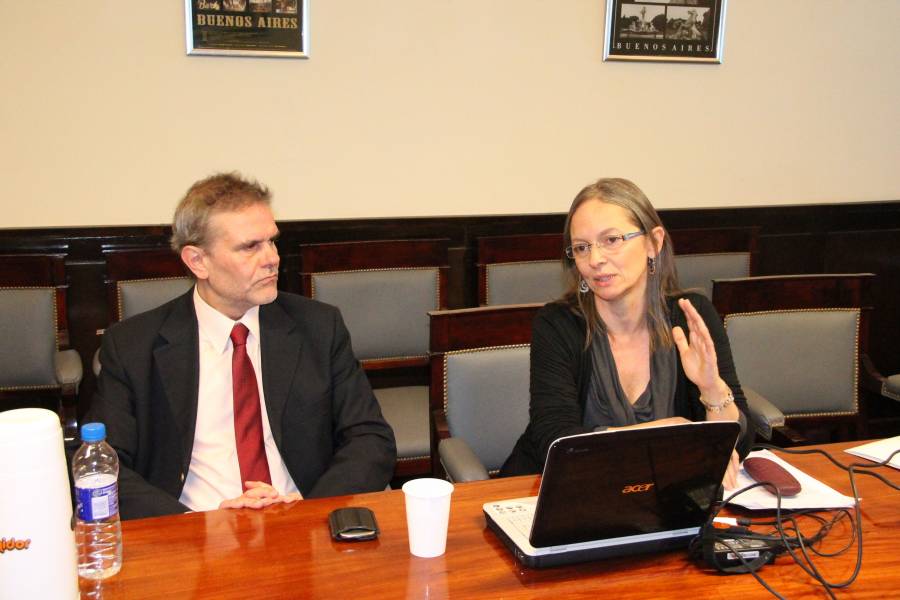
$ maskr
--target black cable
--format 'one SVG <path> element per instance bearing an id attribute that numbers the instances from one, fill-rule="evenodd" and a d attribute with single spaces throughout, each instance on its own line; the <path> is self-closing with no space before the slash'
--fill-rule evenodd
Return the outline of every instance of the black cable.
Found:
<path id="1" fill-rule="evenodd" d="M 819 531 L 816 535 L 821 535 L 820 539 L 823 539 L 831 530 L 835 523 L 846 517 L 850 522 L 851 529 L 854 527 L 854 521 L 850 512 L 846 509 L 839 509 L 834 517 L 829 521 L 823 523 Z M 825 552 L 820 550 L 813 545 L 809 548 L 818 555 L 824 557 L 834 557 L 844 553 L 853 545 L 853 538 L 851 537 L 845 546 L 833 552 Z M 812 518 L 813 515 L 806 515 Z"/>
<path id="2" fill-rule="evenodd" d="M 855 467 L 851 465 L 848 470 L 850 474 L 850 482 L 854 500 L 856 519 L 851 521 L 854 525 L 854 532 L 857 544 L 857 559 L 852 574 L 844 581 L 835 583 L 830 582 L 821 575 L 806 552 L 805 547 L 801 545 L 800 548 L 804 558 L 808 562 L 809 568 L 801 562 L 797 556 L 788 545 L 787 551 L 797 563 L 802 568 L 811 576 L 818 580 L 828 591 L 831 588 L 844 588 L 853 583 L 858 575 L 861 568 L 863 543 L 861 520 L 859 512 L 859 497 L 855 482 Z"/>
<path id="3" fill-rule="evenodd" d="M 778 529 L 784 544 L 785 549 L 795 562 L 799 566 L 810 576 L 821 584 L 830 597 L 834 598 L 832 587 L 843 587 L 845 586 L 832 584 L 821 574 L 813 562 L 811 556 L 808 554 L 803 536 L 796 536 L 797 545 L 803 557 L 803 561 L 795 554 L 791 544 L 788 542 L 784 532 L 783 524 L 779 523 L 776 527 Z M 861 552 L 858 552 L 858 558 L 857 567 L 855 571 L 858 572 L 861 561 Z M 792 521 L 796 531 L 797 527 L 796 521 L 792 517 L 788 517 L 788 520 Z M 850 583 L 855 579 L 855 575 L 851 578 Z M 861 551 L 861 541 L 858 546 Z"/>
<path id="4" fill-rule="evenodd" d="M 786 517 L 793 525 L 794 538 L 801 535 L 796 517 L 802 516 L 819 522 L 819 529 L 815 534 L 808 536 L 803 536 L 803 541 L 810 546 L 811 550 L 823 556 L 837 555 L 849 548 L 849 544 L 844 548 L 833 553 L 824 553 L 816 549 L 814 545 L 826 536 L 836 522 L 849 515 L 848 509 L 839 509 L 833 519 L 827 520 L 815 514 L 804 511 L 799 511 Z M 743 537 L 767 541 L 781 541 L 777 528 L 770 534 L 757 534 L 751 533 Z M 776 521 L 754 521 L 747 519 L 738 519 L 738 524 L 745 526 L 776 525 Z"/>
<path id="5" fill-rule="evenodd" d="M 785 547 L 787 551 L 799 566 L 811 576 L 820 582 L 827 591 L 832 595 L 831 588 L 846 588 L 854 582 L 858 575 L 861 568 L 863 546 L 862 523 L 859 507 L 859 497 L 855 477 L 857 473 L 875 477 L 893 489 L 900 490 L 900 487 L 879 474 L 867 470 L 887 465 L 895 455 L 900 454 L 900 449 L 893 452 L 882 461 L 874 463 L 852 463 L 848 465 L 842 464 L 825 451 L 820 449 L 785 449 L 763 444 L 758 444 L 753 447 L 760 447 L 790 454 L 819 454 L 824 456 L 836 466 L 848 472 L 854 501 L 855 519 L 848 513 L 855 536 L 855 540 L 857 544 L 857 557 L 853 572 L 846 580 L 839 582 L 831 582 L 824 578 L 813 563 L 801 541 L 800 550 L 808 564 L 809 568 L 801 562 L 788 543 Z M 847 546 L 840 551 L 833 554 L 835 556 L 849 549 L 853 542 L 853 537 Z M 783 535 L 782 524 L 777 522 L 776 526 Z M 780 492 L 779 495 L 779 509 L 780 507 Z"/>
<path id="6" fill-rule="evenodd" d="M 756 487 L 767 487 L 776 497 L 776 508 L 775 523 L 779 536 L 763 536 L 763 539 L 778 540 L 781 544 L 778 550 L 788 551 L 796 563 L 821 584 L 831 598 L 835 598 L 829 585 L 815 569 L 811 570 L 796 556 L 790 548 L 791 544 L 797 544 L 803 547 L 803 542 L 796 521 L 793 517 L 782 517 L 781 501 L 782 497 L 779 489 L 770 482 L 757 482 L 733 493 L 718 506 L 710 516 L 705 527 L 709 528 L 724 506 L 740 495 Z M 751 562 L 746 560 L 735 546 L 731 545 L 729 541 L 718 536 L 712 534 L 713 543 L 718 542 L 722 544 L 736 556 L 744 568 L 744 572 L 750 573 L 765 589 L 778 598 L 784 598 L 769 585 L 757 572 L 768 560 L 755 559 Z M 794 526 L 797 536 L 787 536 L 783 524 L 785 520 L 790 520 Z M 725 572 L 740 572 L 729 568 L 724 568 L 716 564 L 716 568 Z M 732 534 L 729 537 L 745 537 Z"/>
<path id="7" fill-rule="evenodd" d="M 837 584 L 832 584 L 821 574 L 809 555 L 804 544 L 803 536 L 798 536 L 789 540 L 784 529 L 784 520 L 781 515 L 781 494 L 776 486 L 772 486 L 777 497 L 776 520 L 775 527 L 778 532 L 784 548 L 795 562 L 799 566 L 811 577 L 821 584 L 830 598 L 834 598 L 833 587 L 845 587 L 854 581 L 861 565 L 862 553 L 862 539 L 861 528 L 856 528 L 857 554 L 857 561 L 853 573 L 848 581 Z M 859 514 L 859 502 L 855 487 L 852 485 L 854 493 L 854 506 L 858 517 Z M 802 555 L 803 560 L 795 553 L 791 543 L 795 539 Z M 794 530 L 800 532 L 796 521 L 793 517 L 788 517 L 794 526 Z M 852 538 L 850 543 L 847 548 L 852 545 Z"/>
<path id="8" fill-rule="evenodd" d="M 821 454 L 836 466 L 848 472 L 854 501 L 853 509 L 855 516 L 847 508 L 839 509 L 830 520 L 815 514 L 810 510 L 801 510 L 782 517 L 780 490 L 770 482 L 758 482 L 733 493 L 715 508 L 702 530 L 703 534 L 691 542 L 692 549 L 696 549 L 697 543 L 710 544 L 720 543 L 732 553 L 740 562 L 744 572 L 749 572 L 765 589 L 778 598 L 784 598 L 756 572 L 775 555 L 786 551 L 798 566 L 821 585 L 830 598 L 835 598 L 833 589 L 844 589 L 854 582 L 861 569 L 863 544 L 862 523 L 859 506 L 859 496 L 855 478 L 857 474 L 875 477 L 893 489 L 900 490 L 900 486 L 869 469 L 887 465 L 900 450 L 895 451 L 882 461 L 875 463 L 852 463 L 845 465 L 836 460 L 826 451 L 819 449 L 785 449 L 765 444 L 755 444 L 754 449 L 774 450 L 790 454 Z M 722 508 L 736 497 L 756 487 L 764 486 L 776 496 L 775 520 L 759 521 L 743 518 L 736 519 L 740 527 L 728 529 L 719 534 L 712 525 Z M 834 557 L 842 554 L 851 548 L 855 541 L 857 548 L 856 562 L 852 574 L 844 581 L 830 582 L 822 574 L 813 562 L 810 552 L 821 557 Z M 816 547 L 831 531 L 835 524 L 845 518 L 849 520 L 852 533 L 846 545 L 836 551 L 826 552 Z M 742 551 L 731 543 L 735 538 L 767 541 L 773 544 L 769 558 L 749 560 L 743 556 Z M 813 535 L 803 536 L 797 517 L 807 516 L 819 522 L 819 529 Z M 751 525 L 770 525 L 775 527 L 773 534 L 755 534 L 746 528 Z M 740 572 L 720 565 L 713 558 L 713 566 L 724 572 Z M 709 556 L 715 556 L 711 548 Z M 799 556 L 794 550 L 799 548 Z"/>

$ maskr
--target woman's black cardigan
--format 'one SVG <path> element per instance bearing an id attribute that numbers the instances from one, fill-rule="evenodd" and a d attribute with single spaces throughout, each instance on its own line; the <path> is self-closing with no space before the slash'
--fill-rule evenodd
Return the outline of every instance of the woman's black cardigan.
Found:
<path id="1" fill-rule="evenodd" d="M 582 423 L 592 366 L 590 348 L 585 348 L 586 322 L 570 306 L 561 302 L 554 302 L 544 306 L 536 315 L 533 324 L 530 363 L 530 422 L 501 470 L 501 476 L 540 473 L 550 445 L 556 438 L 589 432 Z M 688 298 L 706 323 L 715 345 L 720 376 L 732 390 L 738 410 L 743 414 L 741 438 L 738 443 L 739 455 L 745 456 L 753 442 L 753 431 L 749 424 L 748 406 L 737 376 L 728 339 L 720 319 L 710 301 L 700 294 L 685 293 L 668 299 L 671 324 L 681 326 L 688 335 L 686 318 L 676 301 L 681 297 Z M 706 411 L 699 399 L 700 389 L 686 377 L 677 351 L 677 379 L 674 402 L 675 415 L 694 421 L 706 420 Z"/>

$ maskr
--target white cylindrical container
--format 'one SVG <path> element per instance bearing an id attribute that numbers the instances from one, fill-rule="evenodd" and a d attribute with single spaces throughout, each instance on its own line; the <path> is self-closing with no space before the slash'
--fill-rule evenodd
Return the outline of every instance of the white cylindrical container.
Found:
<path id="1" fill-rule="evenodd" d="M 401 487 L 404 493 L 410 552 L 416 556 L 428 558 L 439 556 L 445 553 L 449 518 L 451 495 L 454 489 L 451 483 L 442 479 L 428 478 L 410 480 Z"/>
<path id="2" fill-rule="evenodd" d="M 0 598 L 44 598 L 77 599 L 79 595 L 76 549 L 72 527 L 72 509 L 62 432 L 58 415 L 46 409 L 28 408 L 0 412 L 0 534 Z"/>

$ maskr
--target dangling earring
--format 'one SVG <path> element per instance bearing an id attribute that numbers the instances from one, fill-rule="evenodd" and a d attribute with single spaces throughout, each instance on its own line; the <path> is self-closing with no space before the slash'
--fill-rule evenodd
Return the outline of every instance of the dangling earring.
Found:
<path id="1" fill-rule="evenodd" d="M 649 273 L 651 276 L 656 274 L 656 262 L 657 262 L 655 257 L 648 257 L 647 262 L 649 270 Z"/>
<path id="2" fill-rule="evenodd" d="M 579 287 L 579 291 L 582 293 L 586 293 L 589 291 L 589 287 L 587 283 L 583 278 L 580 282 Z"/>

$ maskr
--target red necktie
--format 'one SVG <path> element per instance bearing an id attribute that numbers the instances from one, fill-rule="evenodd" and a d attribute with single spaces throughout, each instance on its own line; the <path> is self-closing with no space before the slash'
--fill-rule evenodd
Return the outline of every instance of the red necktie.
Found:
<path id="1" fill-rule="evenodd" d="M 255 372 L 246 350 L 246 342 L 249 331 L 247 327 L 241 323 L 236 323 L 230 335 L 233 345 L 232 368 L 233 402 L 235 437 L 242 485 L 242 489 L 246 491 L 245 481 L 262 481 L 272 484 L 264 446 L 259 394 Z"/>

